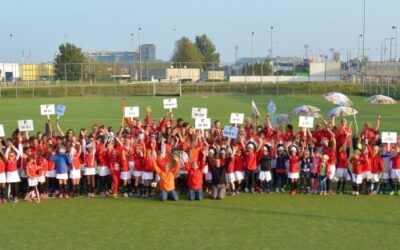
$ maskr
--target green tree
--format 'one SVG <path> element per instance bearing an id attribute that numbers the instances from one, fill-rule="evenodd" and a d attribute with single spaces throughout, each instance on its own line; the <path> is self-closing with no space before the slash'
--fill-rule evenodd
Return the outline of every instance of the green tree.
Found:
<path id="1" fill-rule="evenodd" d="M 204 58 L 204 66 L 207 66 L 218 65 L 220 61 L 220 55 L 216 51 L 215 45 L 212 42 L 208 37 L 208 36 L 204 34 L 200 36 L 196 36 L 195 40 L 195 44 L 203 56 Z"/>
<path id="2" fill-rule="evenodd" d="M 59 45 L 59 52 L 56 57 L 54 62 L 55 66 L 55 71 L 56 75 L 59 79 L 76 80 L 80 79 L 82 75 L 82 65 L 85 61 L 85 56 L 84 58 L 81 48 L 69 43 Z"/>
<path id="3" fill-rule="evenodd" d="M 268 57 L 263 63 L 254 63 L 254 66 L 252 63 L 248 63 L 243 66 L 242 70 L 242 74 L 244 75 L 251 76 L 253 75 L 258 76 L 262 76 L 260 75 L 266 76 L 271 75 L 272 70 L 271 65 L 271 61 Z"/>
<path id="4" fill-rule="evenodd" d="M 188 38 L 184 37 L 183 37 L 175 43 L 175 52 L 173 56 L 173 60 L 175 68 L 176 67 L 181 67 L 185 66 L 189 68 L 200 68 L 203 66 L 204 58 L 200 51 Z"/>

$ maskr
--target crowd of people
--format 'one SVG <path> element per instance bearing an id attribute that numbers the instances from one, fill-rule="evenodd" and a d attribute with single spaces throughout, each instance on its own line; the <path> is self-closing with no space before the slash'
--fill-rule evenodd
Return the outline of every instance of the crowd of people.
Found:
<path id="1" fill-rule="evenodd" d="M 300 129 L 296 132 L 291 124 L 281 125 L 273 124 L 268 116 L 264 119 L 257 117 L 247 119 L 244 125 L 240 128 L 236 139 L 224 138 L 223 127 L 219 121 L 214 121 L 212 128 L 207 130 L 197 130 L 181 118 L 174 119 L 172 112 L 167 112 L 161 120 L 153 120 L 151 107 L 147 107 L 145 120 L 126 118 L 117 131 L 104 125 L 93 125 L 90 131 L 82 129 L 76 134 L 71 128 L 64 132 L 57 118 L 54 131 L 50 118 L 47 123 L 45 132 L 31 136 L 26 132 L 14 131 L 9 139 L 0 138 L 0 202 L 16 202 L 20 199 L 39 202 L 50 197 L 66 198 L 83 196 L 92 197 L 96 195 L 116 197 L 132 197 L 139 198 L 157 195 L 162 202 L 168 199 L 176 201 L 185 194 L 188 200 L 201 200 L 206 194 L 215 199 L 223 199 L 228 195 L 233 196 L 242 192 L 251 193 L 277 193 L 334 195 L 349 192 L 354 195 L 365 194 L 400 194 L 400 140 L 395 144 L 381 144 L 379 129 L 381 119 L 378 115 L 375 128 L 367 122 L 360 133 L 352 131 L 345 118 L 341 118 L 336 125 L 334 120 L 327 122 L 320 116 L 313 129 Z"/>

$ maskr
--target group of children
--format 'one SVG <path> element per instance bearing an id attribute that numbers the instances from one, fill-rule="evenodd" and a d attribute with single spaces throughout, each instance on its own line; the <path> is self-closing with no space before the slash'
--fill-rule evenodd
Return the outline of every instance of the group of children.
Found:
<path id="1" fill-rule="evenodd" d="M 182 194 L 187 194 L 189 199 L 202 199 L 204 191 L 214 198 L 223 199 L 225 194 L 234 195 L 243 192 L 255 193 L 286 192 L 288 187 L 292 195 L 299 193 L 324 195 L 347 192 L 346 183 L 352 183 L 352 195 L 382 193 L 399 194 L 400 182 L 400 143 L 389 145 L 381 143 L 378 132 L 380 116 L 377 120 L 377 126 L 373 129 L 367 122 L 361 133 L 354 133 L 344 117 L 337 126 L 334 120 L 326 122 L 322 117 L 314 129 L 301 129 L 296 134 L 289 123 L 284 127 L 272 124 L 268 115 L 261 125 L 258 117 L 247 120 L 244 126 L 240 128 L 236 139 L 229 139 L 222 136 L 223 130 L 220 121 L 215 121 L 211 130 L 196 130 L 180 118 L 174 121 L 172 113 L 168 113 L 159 121 L 152 120 L 149 106 L 145 120 L 125 118 L 125 122 L 115 133 L 111 127 L 93 125 L 91 132 L 81 128 L 78 135 L 70 128 L 65 134 L 58 119 L 56 123 L 57 130 L 53 130 L 50 119 L 46 125 L 46 132 L 31 136 L 26 132 L 15 131 L 9 139 L 0 138 L 0 202 L 17 202 L 22 196 L 25 200 L 38 202 L 49 197 L 69 198 L 84 195 L 92 197 L 98 194 L 102 196 L 147 197 L 160 190 L 160 173 L 172 163 L 180 169 L 174 170 L 176 185 Z M 335 192 L 332 187 L 333 182 L 337 183 Z"/>

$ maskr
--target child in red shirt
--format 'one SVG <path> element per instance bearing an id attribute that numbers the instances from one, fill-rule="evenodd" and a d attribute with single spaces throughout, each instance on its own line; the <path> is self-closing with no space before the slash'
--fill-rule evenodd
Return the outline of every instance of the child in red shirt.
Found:
<path id="1" fill-rule="evenodd" d="M 37 203 L 40 202 L 40 198 L 39 200 L 40 195 L 37 189 L 37 177 L 36 170 L 37 172 L 36 164 L 32 156 L 29 156 L 26 158 L 25 171 L 28 177 L 28 185 L 29 189 L 27 195 L 26 193 L 25 200 L 28 201 L 32 201 L 33 198 Z M 34 192 L 37 191 L 37 193 Z"/>
<path id="2" fill-rule="evenodd" d="M 0 185 L 0 203 L 4 203 L 5 201 L 5 192 L 4 192 L 6 180 L 5 166 L 3 150 L 2 152 L 1 147 L 0 150 Z"/>

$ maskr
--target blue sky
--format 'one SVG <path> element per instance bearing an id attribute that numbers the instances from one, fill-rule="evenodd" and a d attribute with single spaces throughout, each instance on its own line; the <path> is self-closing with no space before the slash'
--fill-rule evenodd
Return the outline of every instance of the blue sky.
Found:
<path id="1" fill-rule="evenodd" d="M 199 1 L 179 0 L 148 0 L 144 1 L 128 0 L 35 0 L 0 0 L 1 8 L 0 22 L 2 26 L 0 33 L 0 62 L 10 61 L 13 53 L 14 61 L 37 62 L 52 61 L 58 45 L 66 40 L 86 50 L 132 50 L 131 33 L 135 34 L 134 47 L 138 44 L 138 26 L 142 27 L 141 38 L 142 43 L 154 43 L 157 47 L 157 57 L 166 61 L 172 55 L 174 41 L 182 36 L 186 36 L 193 40 L 196 35 L 206 33 L 215 44 L 221 55 L 221 61 L 234 62 L 235 52 L 235 44 L 239 46 L 238 57 L 251 56 L 251 32 L 254 32 L 254 56 L 265 56 L 270 46 L 270 32 L 269 27 L 273 24 L 274 53 L 281 56 L 292 55 L 302 56 L 304 44 L 309 44 L 311 53 L 318 54 L 327 53 L 330 48 L 343 52 L 341 57 L 345 57 L 345 49 L 349 49 L 353 55 L 357 53 L 358 36 L 362 31 L 362 12 L 363 0 L 232 0 L 228 1 L 206 0 Z M 400 10 L 400 1 L 392 0 L 366 0 L 366 32 L 365 41 L 366 55 L 376 59 L 380 59 L 380 47 L 385 38 L 394 36 L 393 25 L 400 26 L 400 15 L 395 12 Z M 12 32 L 13 36 L 12 45 L 9 36 Z M 25 51 L 25 59 L 21 51 Z"/>

